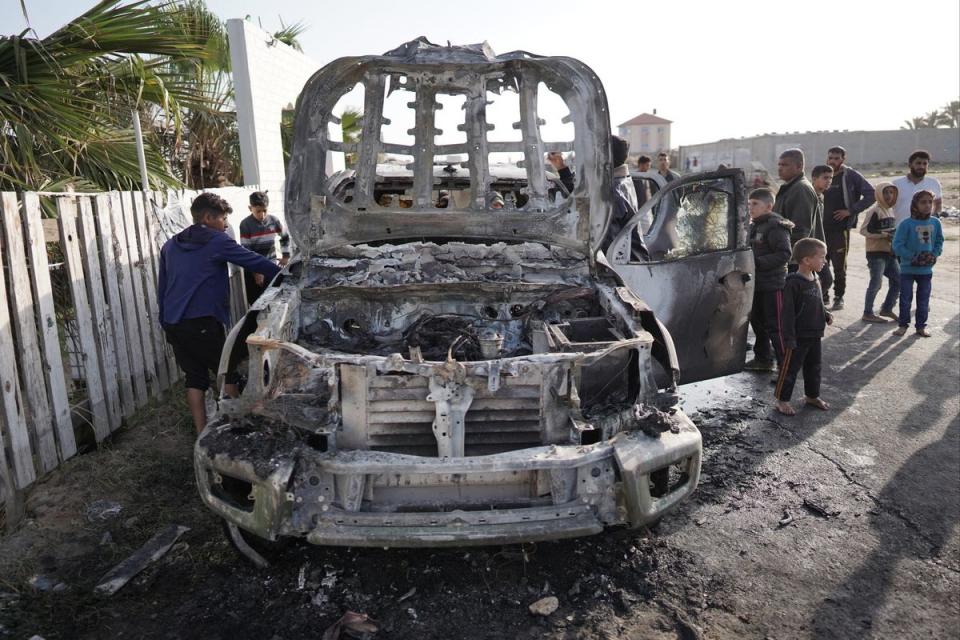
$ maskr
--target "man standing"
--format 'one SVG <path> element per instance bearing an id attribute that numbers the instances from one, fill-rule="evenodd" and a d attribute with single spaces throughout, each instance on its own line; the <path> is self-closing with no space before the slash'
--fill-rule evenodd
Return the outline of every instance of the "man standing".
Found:
<path id="1" fill-rule="evenodd" d="M 678 173 L 670 169 L 670 160 L 668 152 L 660 152 L 657 157 L 658 165 L 658 171 L 668 183 L 681 177 Z"/>
<path id="2" fill-rule="evenodd" d="M 804 175 L 804 155 L 801 149 L 786 149 L 780 154 L 778 162 L 778 174 L 783 183 L 777 193 L 773 211 L 794 224 L 790 235 L 791 247 L 799 240 L 810 236 L 814 222 L 818 201 L 814 188 Z"/>
<path id="3" fill-rule="evenodd" d="M 651 189 L 651 179 L 634 176 L 633 181 L 636 194 L 638 208 L 643 206 L 652 196 L 656 192 Z M 639 173 L 644 173 L 649 172 L 651 168 L 652 160 L 649 156 L 644 155 L 640 155 L 637 160 L 637 168 Z"/>
<path id="4" fill-rule="evenodd" d="M 859 213 L 872 205 L 875 200 L 874 189 L 861 174 L 845 164 L 846 151 L 842 146 L 830 147 L 827 153 L 827 163 L 833 170 L 833 177 L 830 186 L 824 193 L 823 221 L 828 262 L 832 267 L 834 291 L 835 297 L 832 310 L 843 310 L 846 281 L 846 262 L 849 249 L 849 229 L 857 227 Z M 829 297 L 825 289 L 824 294 L 824 304 L 828 303 Z"/>
<path id="5" fill-rule="evenodd" d="M 893 185 L 898 188 L 898 197 L 894 210 L 897 224 L 911 217 L 910 206 L 914 193 L 921 190 L 931 191 L 935 196 L 933 212 L 933 216 L 939 216 L 942 208 L 942 191 L 940 182 L 936 178 L 928 177 L 927 173 L 931 159 L 929 152 L 925 150 L 916 150 L 908 157 L 909 173 L 893 181 Z"/>

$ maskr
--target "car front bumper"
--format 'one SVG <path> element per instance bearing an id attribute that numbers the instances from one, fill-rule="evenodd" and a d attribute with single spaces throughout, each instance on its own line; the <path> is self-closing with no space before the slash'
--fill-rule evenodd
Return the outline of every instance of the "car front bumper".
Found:
<path id="1" fill-rule="evenodd" d="M 195 445 L 195 467 L 200 495 L 210 509 L 231 523 L 262 538 L 303 537 L 313 544 L 394 547 L 428 547 L 497 544 L 576 537 L 598 533 L 608 526 L 639 527 L 659 519 L 693 491 L 698 482 L 702 451 L 701 434 L 685 415 L 678 411 L 670 417 L 673 428 L 654 437 L 639 431 L 625 431 L 604 442 L 591 445 L 547 445 L 491 455 L 454 458 L 424 457 L 365 450 L 323 451 L 284 432 L 244 428 L 229 424 L 207 427 Z M 673 478 L 658 491 L 650 477 Z"/>

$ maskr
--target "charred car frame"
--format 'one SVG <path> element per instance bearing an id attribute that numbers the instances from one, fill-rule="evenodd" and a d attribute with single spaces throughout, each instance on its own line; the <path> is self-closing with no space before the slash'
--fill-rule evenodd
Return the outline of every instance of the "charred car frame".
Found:
<path id="1" fill-rule="evenodd" d="M 418 39 L 382 56 L 344 58 L 329 64 L 308 81 L 298 102 L 286 197 L 286 219 L 300 253 L 228 336 L 220 374 L 236 349 L 249 350 L 247 385 L 239 398 L 225 400 L 195 445 L 195 464 L 201 498 L 237 532 L 241 529 L 267 540 L 293 535 L 321 545 L 426 546 L 504 543 L 589 535 L 614 525 L 641 526 L 655 521 L 695 489 L 701 461 L 701 435 L 677 405 L 681 365 L 670 333 L 615 268 L 630 238 L 622 236 L 606 256 L 596 250 L 612 210 L 608 112 L 603 87 L 591 69 L 571 58 L 544 58 L 518 52 L 497 57 L 485 46 L 441 47 Z M 678 193 L 665 188 L 647 208 L 671 197 L 692 212 L 697 195 L 712 194 L 704 215 L 722 216 L 728 242 L 707 270 L 710 277 L 739 282 L 728 304 L 726 359 L 745 336 L 746 312 L 736 306 L 749 288 L 734 254 L 743 253 L 742 179 L 730 172 L 710 175 Z M 394 91 L 408 91 L 415 120 L 410 145 L 382 141 L 384 99 Z M 543 142 L 537 98 L 540 83 L 563 99 L 575 136 L 561 143 Z M 505 208 L 492 208 L 489 193 L 497 181 L 488 154 L 497 152 L 521 154 L 522 183 Z M 491 98 L 509 90 L 519 95 L 518 141 L 491 141 L 486 113 Z M 358 83 L 365 88 L 362 133 L 356 142 L 339 142 L 333 106 Z M 463 97 L 462 142 L 441 144 L 435 118 L 441 93 Z M 559 189 L 543 155 L 550 150 L 575 153 L 577 184 L 572 193 Z M 387 154 L 408 156 L 407 181 L 390 179 L 381 168 Z M 677 239 L 677 206 L 659 205 L 657 225 Z M 435 159 L 453 153 L 466 157 L 450 184 Z M 352 169 L 335 173 L 329 163 L 336 152 L 352 156 Z M 446 208 L 437 207 L 439 191 L 459 189 Z M 666 247 L 657 261 L 683 261 Z M 403 194 L 404 206 L 384 194 Z"/>

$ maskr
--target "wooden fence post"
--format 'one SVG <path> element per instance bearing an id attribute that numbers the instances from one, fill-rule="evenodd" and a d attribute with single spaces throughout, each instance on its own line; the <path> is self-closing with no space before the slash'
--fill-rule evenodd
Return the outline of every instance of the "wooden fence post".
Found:
<path id="1" fill-rule="evenodd" d="M 149 399 L 146 381 L 146 372 L 138 317 L 140 312 L 135 300 L 134 279 L 126 236 L 124 217 L 121 202 L 121 193 L 113 191 L 109 195 L 109 209 L 112 232 L 112 243 L 116 262 L 120 272 L 119 288 L 121 297 L 127 340 L 127 347 L 137 408 L 143 406 Z"/>
<path id="2" fill-rule="evenodd" d="M 156 367 L 160 389 L 166 391 L 170 384 L 164 347 L 165 341 L 160 323 L 157 299 L 157 265 L 154 256 L 156 251 L 155 240 L 150 233 L 145 204 L 147 193 L 140 193 L 134 192 L 134 199 L 135 223 L 140 243 L 141 256 L 144 267 L 145 292 L 154 350 L 154 360 Z M 152 209 L 148 215 L 153 216 Z"/>
<path id="3" fill-rule="evenodd" d="M 26 402 L 28 424 L 31 429 L 41 471 L 45 473 L 55 468 L 59 461 L 37 337 L 38 333 L 31 282 L 23 240 L 23 227 L 16 194 L 5 191 L 2 195 L 2 222 L 10 281 L 10 296 L 12 319 L 15 324 L 16 350 L 19 359 L 23 397 Z"/>
<path id="4" fill-rule="evenodd" d="M 58 442 L 61 460 L 67 460 L 76 454 L 77 448 L 73 427 L 61 350 L 59 333 L 48 262 L 47 245 L 41 213 L 39 198 L 35 193 L 25 193 L 23 197 L 24 211 L 24 233 L 33 274 L 31 283 L 39 317 L 39 335 L 54 427 Z"/>
<path id="5" fill-rule="evenodd" d="M 13 340 L 0 340 L 0 428 L 0 446 L 4 446 L 2 439 L 4 430 L 9 440 L 16 486 L 21 489 L 32 483 L 36 478 L 31 446 L 21 395 L 16 358 Z M 0 335 L 13 335 L 7 299 L 4 270 L 0 267 Z"/>
<path id="6" fill-rule="evenodd" d="M 104 278 L 115 344 L 116 365 L 118 369 L 119 391 L 122 416 L 128 419 L 136 410 L 136 399 L 132 383 L 133 379 L 128 344 L 128 335 L 125 324 L 120 289 L 121 268 L 115 250 L 110 198 L 107 194 L 100 194 L 95 197 L 96 215 L 96 232 L 99 236 L 102 248 L 101 259 L 101 267 Z"/>
<path id="7" fill-rule="evenodd" d="M 110 423 L 94 329 L 86 288 L 80 244 L 76 223 L 77 212 L 75 199 L 62 197 L 58 199 L 58 220 L 62 247 L 69 275 L 83 358 L 87 391 L 92 415 L 93 428 L 97 443 L 110 434 Z"/>
<path id="8" fill-rule="evenodd" d="M 100 251 L 98 246 L 92 205 L 89 197 L 79 197 L 79 232 L 82 260 L 86 276 L 85 282 L 87 287 L 88 299 L 91 306 L 94 333 L 96 341 L 107 406 L 109 421 L 109 428 L 111 432 L 120 427 L 122 418 L 119 393 L 120 386 L 112 318 L 113 310 L 107 305 L 100 263 Z"/>
<path id="9" fill-rule="evenodd" d="M 138 245 L 133 201 L 135 198 L 132 192 L 121 192 L 122 210 L 128 251 L 129 251 L 136 316 L 139 323 L 141 344 L 144 363 L 144 370 L 151 393 L 154 398 L 158 398 L 161 392 L 159 380 L 157 373 L 154 345 L 149 314 L 150 313 L 144 288 L 144 266 Z"/>

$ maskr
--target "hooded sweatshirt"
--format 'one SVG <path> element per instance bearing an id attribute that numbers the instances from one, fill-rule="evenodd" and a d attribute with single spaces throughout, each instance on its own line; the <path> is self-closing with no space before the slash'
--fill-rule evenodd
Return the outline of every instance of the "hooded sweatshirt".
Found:
<path id="1" fill-rule="evenodd" d="M 166 325 L 176 324 L 185 319 L 213 316 L 225 325 L 229 324 L 229 290 L 227 262 L 264 275 L 269 282 L 281 269 L 271 261 L 239 245 L 225 233 L 207 227 L 201 224 L 194 224 L 167 241 L 161 249 L 158 282 L 158 300 L 161 324 Z"/>
<path id="2" fill-rule="evenodd" d="M 896 192 L 898 188 L 890 182 L 881 182 L 876 185 L 875 190 L 877 197 L 876 202 L 865 211 L 863 221 L 860 228 L 860 232 L 866 239 L 866 249 L 867 257 L 886 257 L 893 253 L 892 243 L 896 222 L 895 213 L 893 207 L 888 207 L 883 201 L 883 193 L 885 189 L 892 188 Z"/>
<path id="3" fill-rule="evenodd" d="M 928 215 L 922 218 L 917 212 L 911 212 L 911 218 L 904 220 L 897 226 L 893 242 L 893 250 L 899 260 L 901 274 L 932 275 L 933 265 L 929 259 L 931 255 L 935 258 L 940 256 L 942 252 L 944 239 L 941 224 L 938 218 Z"/>
<path id="4" fill-rule="evenodd" d="M 754 255 L 756 282 L 756 290 L 760 292 L 770 292 L 783 289 L 788 265 L 791 254 L 790 236 L 795 224 L 775 213 L 770 213 L 752 219 L 749 230 L 749 239 Z"/>

